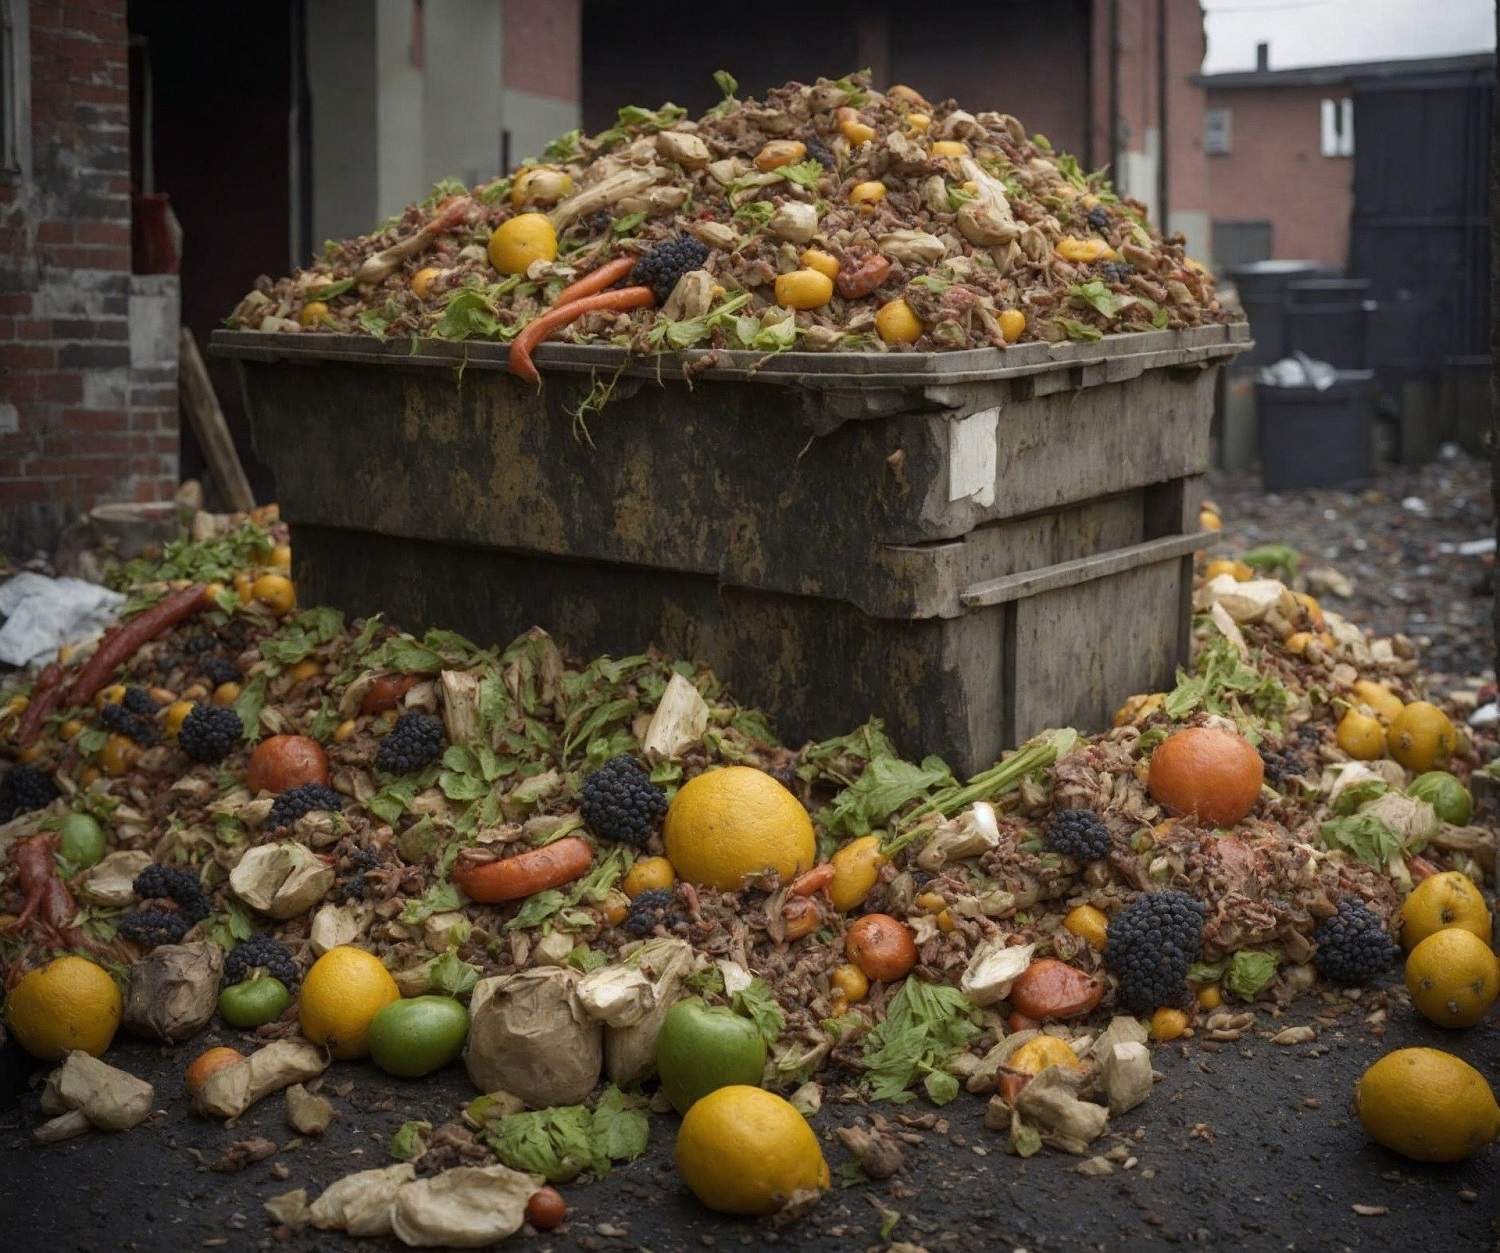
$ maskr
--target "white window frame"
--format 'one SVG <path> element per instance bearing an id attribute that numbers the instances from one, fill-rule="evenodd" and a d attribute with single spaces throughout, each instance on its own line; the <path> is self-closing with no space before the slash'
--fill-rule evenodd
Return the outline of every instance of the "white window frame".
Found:
<path id="1" fill-rule="evenodd" d="M 1204 138 L 1203 145 L 1205 156 L 1226 156 L 1232 154 L 1232 110 L 1227 107 L 1209 107 L 1204 111 Z"/>
<path id="2" fill-rule="evenodd" d="M 1346 158 L 1354 156 L 1353 98 L 1347 96 L 1339 98 L 1324 98 L 1321 103 L 1320 151 L 1324 158 Z"/>
<path id="3" fill-rule="evenodd" d="M 4 93 L 3 110 L 0 114 L 0 171 L 28 175 L 31 163 L 31 109 L 29 37 L 29 0 L 0 0 L 0 88 Z"/>

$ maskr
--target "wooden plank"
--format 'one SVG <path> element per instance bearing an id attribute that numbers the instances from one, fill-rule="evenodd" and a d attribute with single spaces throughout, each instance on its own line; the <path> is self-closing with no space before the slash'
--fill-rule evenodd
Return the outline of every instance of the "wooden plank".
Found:
<path id="1" fill-rule="evenodd" d="M 179 338 L 179 375 L 182 386 L 183 403 L 193 430 L 204 452 L 213 476 L 231 510 L 247 512 L 255 508 L 255 500 L 191 329 L 183 325 Z"/>
<path id="2" fill-rule="evenodd" d="M 1030 597 L 1183 556 L 1212 541 L 1213 533 L 1207 531 L 1167 537 L 1062 563 L 1038 570 L 1011 575 L 973 585 L 962 593 L 960 598 L 965 607 L 976 608 L 1001 604 Z"/>

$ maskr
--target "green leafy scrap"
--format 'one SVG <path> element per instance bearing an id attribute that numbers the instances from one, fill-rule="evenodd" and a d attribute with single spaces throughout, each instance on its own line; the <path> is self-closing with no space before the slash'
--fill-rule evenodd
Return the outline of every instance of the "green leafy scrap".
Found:
<path id="1" fill-rule="evenodd" d="M 859 777 L 835 797 L 832 804 L 818 815 L 823 825 L 834 837 L 850 837 L 866 835 L 915 800 L 928 797 L 936 789 L 952 785 L 956 782 L 947 764 L 938 756 L 928 756 L 918 765 L 893 756 L 873 759 Z"/>
<path id="2" fill-rule="evenodd" d="M 429 1121 L 411 1120 L 402 1124 L 392 1135 L 388 1148 L 389 1155 L 397 1161 L 412 1161 L 425 1154 L 433 1125 Z"/>
<path id="3" fill-rule="evenodd" d="M 785 1017 L 768 983 L 758 976 L 752 979 L 749 985 L 733 994 L 730 999 L 731 1007 L 738 1013 L 751 1019 L 767 1046 L 774 1045 L 785 1025 Z"/>
<path id="4" fill-rule="evenodd" d="M 1094 342 L 1103 339 L 1103 333 L 1098 329 L 1086 323 L 1060 316 L 1055 319 L 1056 323 L 1070 339 L 1087 342 Z"/>
<path id="5" fill-rule="evenodd" d="M 1321 841 L 1327 849 L 1345 851 L 1366 864 L 1376 868 L 1385 867 L 1392 858 L 1399 855 L 1403 848 L 1401 837 L 1376 816 L 1367 813 L 1332 819 L 1322 824 L 1320 831 Z"/>
<path id="6" fill-rule="evenodd" d="M 243 727 L 243 737 L 250 742 L 256 742 L 261 736 L 260 718 L 267 696 L 267 676 L 260 675 L 244 686 L 239 697 L 234 702 L 232 708 L 239 717 Z"/>
<path id="7" fill-rule="evenodd" d="M 1244 661 L 1232 642 L 1218 635 L 1202 649 L 1194 660 L 1194 674 L 1179 667 L 1176 686 L 1163 703 L 1163 711 L 1176 722 L 1200 708 L 1222 716 L 1236 716 L 1247 711 L 1259 720 L 1272 720 L 1292 706 L 1292 696 L 1270 670 L 1262 671 Z"/>
<path id="8" fill-rule="evenodd" d="M 1241 559 L 1259 573 L 1271 577 L 1276 577 L 1288 582 L 1296 578 L 1301 562 L 1301 553 L 1285 544 L 1267 544 L 1252 549 L 1241 554 Z"/>
<path id="9" fill-rule="evenodd" d="M 484 1139 L 503 1163 L 517 1170 L 540 1174 L 551 1183 L 569 1182 L 588 1169 L 601 1176 L 608 1173 L 614 1162 L 633 1161 L 646 1150 L 650 1125 L 642 1103 L 611 1085 L 601 1094 L 592 1112 L 584 1105 L 559 1106 L 504 1116 L 486 1127 Z"/>
<path id="10" fill-rule="evenodd" d="M 913 975 L 908 977 L 888 1004 L 886 1017 L 867 1034 L 862 1043 L 862 1058 L 865 1069 L 863 1083 L 872 1099 L 902 1102 L 912 1099 L 908 1089 L 919 1080 L 942 1070 L 949 1059 L 980 1034 L 975 1006 L 956 988 L 943 984 L 929 983 Z M 940 1082 L 929 1094 L 940 1105 L 944 1096 L 950 1098 L 948 1085 Z"/>

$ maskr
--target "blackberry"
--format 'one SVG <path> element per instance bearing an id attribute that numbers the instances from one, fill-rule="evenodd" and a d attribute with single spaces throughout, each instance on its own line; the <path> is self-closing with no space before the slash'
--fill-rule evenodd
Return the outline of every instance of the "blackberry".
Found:
<path id="1" fill-rule="evenodd" d="M 660 824 L 667 810 L 667 798 L 664 790 L 650 780 L 648 773 L 631 757 L 621 754 L 585 778 L 582 788 L 581 810 L 584 821 L 592 832 L 599 837 L 638 847 L 643 846 Z"/>
<path id="2" fill-rule="evenodd" d="M 232 662 L 220 657 L 211 657 L 200 666 L 199 671 L 214 688 L 226 683 L 239 683 L 242 679 L 242 673 Z"/>
<path id="3" fill-rule="evenodd" d="M 158 702 L 143 688 L 133 686 L 128 688 L 121 702 L 122 706 L 133 714 L 143 717 L 153 717 L 159 708 Z"/>
<path id="4" fill-rule="evenodd" d="M 184 643 L 184 653 L 191 657 L 203 652 L 210 651 L 216 648 L 217 642 L 213 636 L 205 634 L 200 634 L 191 637 Z"/>
<path id="5" fill-rule="evenodd" d="M 159 909 L 131 912 L 121 917 L 117 925 L 118 933 L 148 949 L 160 945 L 180 943 L 193 925 L 183 913 Z"/>
<path id="6" fill-rule="evenodd" d="M 631 935 L 642 936 L 648 934 L 658 923 L 670 921 L 668 913 L 674 899 L 674 891 L 670 889 L 652 889 L 639 894 L 632 900 L 630 910 L 622 925 Z"/>
<path id="7" fill-rule="evenodd" d="M 1104 961 L 1119 979 L 1119 1001 L 1132 1013 L 1145 1014 L 1164 1006 L 1180 1004 L 1185 996 L 1188 969 L 1201 953 L 1205 905 L 1179 890 L 1144 893 L 1109 921 Z"/>
<path id="8" fill-rule="evenodd" d="M 278 794 L 268 814 L 267 825 L 270 830 L 278 830 L 292 825 L 307 813 L 315 811 L 341 811 L 343 806 L 343 796 L 328 786 L 318 783 L 307 783 Z"/>
<path id="9" fill-rule="evenodd" d="M 1315 934 L 1316 947 L 1314 961 L 1320 973 L 1334 982 L 1351 985 L 1367 983 L 1390 967 L 1396 959 L 1398 950 L 1378 916 L 1357 899 L 1345 897 L 1338 904 L 1336 914 L 1323 922 Z"/>
<path id="10" fill-rule="evenodd" d="M 805 140 L 806 158 L 817 162 L 826 169 L 833 170 L 837 168 L 837 159 L 831 150 L 817 138 L 809 138 Z"/>
<path id="11" fill-rule="evenodd" d="M 1099 860 L 1107 856 L 1111 847 L 1110 830 L 1094 811 L 1083 809 L 1066 809 L 1054 812 L 1044 834 L 1044 844 L 1052 851 L 1082 862 Z"/>
<path id="12" fill-rule="evenodd" d="M 18 765 L 11 768 L 0 780 L 0 823 L 8 822 L 16 816 L 44 808 L 59 796 L 60 792 L 50 775 L 34 766 Z"/>
<path id="13" fill-rule="evenodd" d="M 1106 231 L 1112 224 L 1112 218 L 1108 211 L 1101 205 L 1097 205 L 1088 212 L 1087 222 L 1090 227 L 1097 231 L 1102 232 Z"/>
<path id="14" fill-rule="evenodd" d="M 599 210 L 582 220 L 588 234 L 592 235 L 607 231 L 611 226 L 614 220 L 611 214 L 606 210 Z"/>
<path id="15" fill-rule="evenodd" d="M 290 949 L 267 934 L 262 933 L 253 936 L 237 945 L 227 956 L 224 965 L 222 983 L 226 986 L 232 986 L 246 980 L 256 968 L 263 969 L 291 990 L 296 988 L 300 980 L 300 971 Z"/>
<path id="16" fill-rule="evenodd" d="M 1125 262 L 1105 261 L 1098 266 L 1098 273 L 1108 283 L 1122 284 L 1126 282 L 1134 271 L 1134 267 Z"/>
<path id="17" fill-rule="evenodd" d="M 377 868 L 379 864 L 378 856 L 373 850 L 359 849 L 353 853 L 350 860 L 355 868 L 355 872 L 336 884 L 332 894 L 336 902 L 341 903 L 351 900 L 363 900 L 368 893 L 369 885 L 366 877 L 367 871 Z"/>
<path id="18" fill-rule="evenodd" d="M 636 263 L 630 274 L 630 284 L 649 286 L 655 295 L 658 305 L 665 304 L 680 278 L 688 272 L 701 268 L 708 258 L 709 250 L 701 241 L 691 235 L 680 235 L 657 245 Z"/>
<path id="19" fill-rule="evenodd" d="M 443 724 L 436 718 L 417 712 L 408 712 L 399 717 L 393 730 L 382 739 L 377 750 L 376 763 L 379 770 L 394 774 L 407 774 L 425 767 L 442 754 L 445 737 Z"/>
<path id="20" fill-rule="evenodd" d="M 122 703 L 111 703 L 104 706 L 99 713 L 99 722 L 106 730 L 122 735 L 143 746 L 150 746 L 159 742 L 160 732 L 153 718 L 132 712 Z"/>
<path id="21" fill-rule="evenodd" d="M 169 899 L 177 905 L 183 917 L 193 924 L 208 916 L 211 910 L 196 873 L 175 867 L 152 865 L 142 870 L 136 877 L 132 886 L 135 894 L 140 900 Z"/>
<path id="22" fill-rule="evenodd" d="M 178 732 L 178 743 L 190 758 L 201 763 L 212 763 L 220 761 L 240 742 L 244 732 L 243 722 L 233 708 L 197 703 L 186 716 Z"/>

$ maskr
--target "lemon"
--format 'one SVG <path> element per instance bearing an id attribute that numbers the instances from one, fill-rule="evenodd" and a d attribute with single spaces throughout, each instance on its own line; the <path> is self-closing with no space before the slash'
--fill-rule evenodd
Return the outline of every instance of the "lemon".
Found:
<path id="1" fill-rule="evenodd" d="M 685 882 L 727 891 L 740 889 L 745 877 L 774 869 L 784 883 L 813 865 L 816 839 L 809 815 L 794 795 L 769 775 L 751 767 L 729 766 L 699 774 L 680 789 L 669 807 L 663 831 L 667 857 Z"/>
<path id="2" fill-rule="evenodd" d="M 1400 698 L 1381 682 L 1362 679 L 1355 682 L 1352 687 L 1353 694 L 1359 702 L 1369 707 L 1380 720 L 1387 723 L 1400 714 L 1404 706 Z"/>
<path id="3" fill-rule="evenodd" d="M 1491 938 L 1492 920 L 1482 894 L 1472 880 L 1460 872 L 1448 871 L 1425 878 L 1404 901 L 1399 912 L 1401 944 L 1409 951 L 1426 938 L 1446 928 L 1457 927 L 1471 932 L 1488 945 Z"/>
<path id="4" fill-rule="evenodd" d="M 82 1050 L 96 1057 L 102 1055 L 110 1044 L 121 1021 L 122 997 L 117 984 L 101 966 L 79 956 L 64 956 L 26 974 L 10 994 L 6 1004 L 6 1022 L 12 1034 L 27 1052 L 41 1060 L 57 1060 L 70 1050 Z"/>
<path id="5" fill-rule="evenodd" d="M 841 912 L 848 912 L 862 905 L 878 880 L 880 869 L 888 860 L 880 851 L 880 836 L 870 835 L 853 840 L 839 848 L 831 858 L 834 874 L 828 888 L 829 897 L 835 909 Z"/>
<path id="6" fill-rule="evenodd" d="M 1360 1120 L 1368 1134 L 1384 1147 L 1417 1161 L 1451 1162 L 1461 1160 L 1500 1136 L 1500 1107 L 1482 1074 L 1454 1055 L 1430 1048 L 1405 1048 L 1387 1054 L 1372 1065 L 1356 1083 L 1355 1101 Z"/>
<path id="7" fill-rule="evenodd" d="M 1387 734 L 1390 755 L 1405 768 L 1419 773 L 1431 770 L 1451 757 L 1456 745 L 1454 726 L 1444 713 L 1428 702 L 1418 701 L 1407 705 L 1392 718 Z"/>
<path id="8" fill-rule="evenodd" d="M 1010 1069 L 1035 1076 L 1051 1066 L 1078 1068 L 1081 1064 L 1076 1054 L 1067 1042 L 1053 1036 L 1041 1035 L 1028 1041 L 1011 1054 L 1005 1064 Z"/>
<path id="9" fill-rule="evenodd" d="M 1439 931 L 1423 940 L 1412 949 L 1406 962 L 1405 975 L 1407 987 L 1419 1011 L 1431 1021 L 1443 1027 L 1471 1027 L 1482 1019 L 1500 996 L 1500 961 L 1486 943 L 1468 930 L 1455 927 Z"/>
<path id="10" fill-rule="evenodd" d="M 1374 760 L 1383 756 L 1386 745 L 1385 730 L 1377 718 L 1351 708 L 1344 714 L 1337 727 L 1336 740 L 1340 749 L 1356 760 Z"/>
<path id="11" fill-rule="evenodd" d="M 801 1114 L 780 1096 L 749 1085 L 731 1085 L 717 1089 L 693 1103 L 683 1119 L 675 1149 L 676 1166 L 684 1181 L 705 1206 L 723 1213 L 765 1215 L 775 1212 L 796 1191 L 827 1189 L 831 1175 L 814 1132 Z"/>
<path id="12" fill-rule="evenodd" d="M 553 261 L 557 254 L 557 236 L 550 219 L 544 214 L 532 212 L 520 214 L 504 222 L 492 233 L 488 245 L 488 257 L 496 270 L 505 274 L 524 274 L 532 263 L 539 260 Z"/>
<path id="13" fill-rule="evenodd" d="M 336 1059 L 362 1058 L 368 1051 L 369 1025 L 382 1008 L 400 999 L 399 988 L 382 963 L 371 953 L 349 946 L 338 946 L 329 950 L 312 965 L 303 983 L 298 1013 L 304 1035 L 315 1044 L 325 1045 Z"/>

